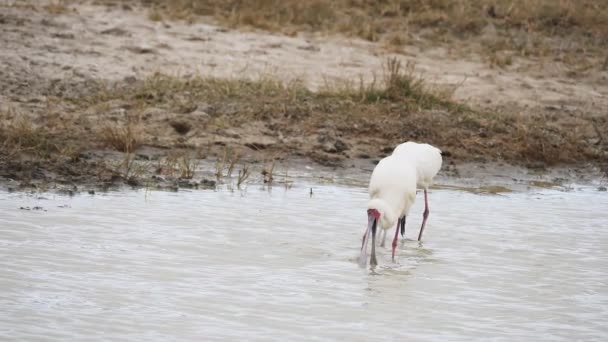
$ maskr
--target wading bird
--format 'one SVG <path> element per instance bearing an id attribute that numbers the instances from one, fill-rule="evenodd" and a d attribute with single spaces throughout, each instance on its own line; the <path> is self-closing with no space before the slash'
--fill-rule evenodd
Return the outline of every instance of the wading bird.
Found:
<path id="1" fill-rule="evenodd" d="M 406 216 L 415 200 L 416 192 L 416 178 L 417 172 L 416 165 L 407 159 L 406 155 L 394 154 L 381 160 L 374 169 L 370 178 L 369 191 L 370 199 L 367 210 L 368 218 L 368 226 L 363 236 L 359 264 L 364 267 L 367 263 L 367 246 L 371 235 L 372 241 L 370 263 L 373 267 L 378 264 L 375 253 L 376 239 L 376 233 L 379 226 L 384 232 L 391 228 L 398 220 L 401 224 L 400 216 Z M 392 245 L 392 256 L 394 260 L 398 237 L 399 227 L 398 223 Z"/>
<path id="2" fill-rule="evenodd" d="M 416 169 L 416 180 L 417 186 L 424 189 L 425 209 L 423 215 L 423 219 L 418 238 L 420 242 L 429 214 L 428 198 L 427 189 L 432 184 L 433 179 L 440 169 L 442 164 L 442 160 L 441 151 L 437 148 L 428 144 L 421 144 L 413 142 L 406 142 L 397 146 L 393 152 L 393 155 L 397 155 L 401 159 L 408 163 L 408 165 L 414 164 Z M 402 215 L 400 219 L 401 227 L 401 235 L 404 236 L 405 224 L 405 216 Z"/>

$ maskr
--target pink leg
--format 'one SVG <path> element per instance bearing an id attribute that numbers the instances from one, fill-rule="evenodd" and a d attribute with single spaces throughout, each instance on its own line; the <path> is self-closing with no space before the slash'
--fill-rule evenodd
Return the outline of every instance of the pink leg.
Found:
<path id="1" fill-rule="evenodd" d="M 427 191 L 425 188 L 424 192 L 425 202 L 425 209 L 423 215 L 423 219 L 422 224 L 418 238 L 418 241 L 420 241 L 426 224 L 426 222 L 430 212 L 428 205 L 428 198 Z"/>
<path id="2" fill-rule="evenodd" d="M 395 231 L 395 235 L 392 244 L 392 260 L 394 263 L 395 259 L 395 254 L 397 246 L 398 240 L 398 235 L 400 228 L 400 224 L 402 219 L 400 218 L 398 221 L 397 226 Z"/>

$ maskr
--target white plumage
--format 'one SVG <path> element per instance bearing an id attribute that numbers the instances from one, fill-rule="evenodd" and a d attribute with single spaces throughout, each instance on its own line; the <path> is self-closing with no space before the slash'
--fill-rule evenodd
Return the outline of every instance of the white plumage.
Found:
<path id="1" fill-rule="evenodd" d="M 367 245 L 371 234 L 372 239 L 371 264 L 376 265 L 375 249 L 376 231 L 379 226 L 385 236 L 381 238 L 383 246 L 387 230 L 397 223 L 392 246 L 392 255 L 394 259 L 398 238 L 399 226 L 403 236 L 405 227 L 405 218 L 414 202 L 416 194 L 416 186 L 423 188 L 425 196 L 425 209 L 421 228 L 418 239 L 420 240 L 429 214 L 427 189 L 432 184 L 433 179 L 440 169 L 442 164 L 442 159 L 440 150 L 428 144 L 420 144 L 413 142 L 406 142 L 397 146 L 391 155 L 381 160 L 374 169 L 370 178 L 369 189 L 370 200 L 368 204 L 368 226 L 363 238 L 360 260 L 360 265 L 365 265 L 367 261 Z"/>
<path id="2" fill-rule="evenodd" d="M 434 178 L 439 171 L 442 165 L 442 160 L 441 151 L 437 148 L 428 144 L 421 144 L 408 141 L 397 146 L 393 151 L 393 155 L 399 155 L 406 159 L 410 162 L 415 164 L 417 172 L 417 184 L 420 188 L 427 189 L 432 183 Z"/>
<path id="3" fill-rule="evenodd" d="M 428 144 L 421 144 L 408 141 L 397 146 L 393 151 L 393 155 L 397 155 L 402 159 L 406 160 L 410 164 L 414 164 L 416 168 L 417 180 L 416 179 L 417 186 L 421 187 L 424 191 L 425 205 L 425 209 L 423 213 L 423 219 L 418 238 L 420 242 L 430 212 L 428 204 L 428 188 L 432 183 L 434 178 L 441 168 L 442 160 L 441 151 L 437 148 Z M 401 229 L 402 237 L 404 234 L 405 224 L 402 224 Z M 405 221 L 405 215 L 401 218 Z M 408 214 L 403 212 L 403 215 Z"/>
<path id="4" fill-rule="evenodd" d="M 416 193 L 416 170 L 415 165 L 408 162 L 407 159 L 399 155 L 391 155 L 381 160 L 375 167 L 370 179 L 369 190 L 370 200 L 368 203 L 368 227 L 364 235 L 361 252 L 360 263 L 365 266 L 367 260 L 367 256 L 366 252 L 370 234 L 372 238 L 372 253 L 370 263 L 373 265 L 377 264 L 375 254 L 375 234 L 378 227 L 384 231 L 392 227 L 403 214 L 407 214 L 414 202 Z M 396 241 L 393 242 L 393 257 L 396 246 Z"/>

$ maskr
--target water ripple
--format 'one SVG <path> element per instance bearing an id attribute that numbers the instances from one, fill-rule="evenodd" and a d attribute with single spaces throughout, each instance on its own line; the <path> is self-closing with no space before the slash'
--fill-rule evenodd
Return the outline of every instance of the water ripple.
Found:
<path id="1" fill-rule="evenodd" d="M 0 193 L 0 268 L 0 339 L 26 340 L 222 340 L 229 339 L 266 340 L 369 340 L 380 337 L 395 340 L 463 340 L 480 339 L 509 340 L 602 340 L 608 333 L 608 276 L 604 266 L 608 263 L 607 196 L 587 190 L 566 192 L 548 190 L 487 196 L 448 189 L 435 190 L 430 194 L 431 214 L 423 243 L 415 241 L 422 215 L 420 200 L 407 220 L 406 239 L 399 246 L 396 264 L 390 261 L 390 248 L 378 248 L 380 266 L 373 270 L 362 270 L 356 264 L 360 236 L 365 227 L 366 189 L 331 185 L 314 185 L 314 196 L 309 195 L 310 185 L 269 191 L 249 188 L 246 193 L 225 191 L 163 192 L 130 192 L 68 197 L 45 195 L 48 199 L 13 193 Z M 19 211 L 20 206 L 43 206 L 47 211 Z"/>

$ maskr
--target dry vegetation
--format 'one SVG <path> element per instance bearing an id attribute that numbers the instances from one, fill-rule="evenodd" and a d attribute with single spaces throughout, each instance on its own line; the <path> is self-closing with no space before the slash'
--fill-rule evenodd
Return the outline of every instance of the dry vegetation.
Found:
<path id="1" fill-rule="evenodd" d="M 99 133 L 100 138 L 105 145 L 118 151 L 128 153 L 135 151 L 138 147 L 140 142 L 138 140 L 138 134 L 136 126 L 129 120 L 126 124 L 122 125 L 116 125 L 118 124 L 104 126 Z"/>
<path id="2" fill-rule="evenodd" d="M 597 132 L 607 130 L 605 118 L 555 114 L 549 111 L 531 115 L 489 112 L 471 109 L 450 100 L 450 90 L 440 90 L 430 87 L 420 78 L 415 75 L 411 66 L 403 68 L 399 62 L 393 59 L 387 62 L 383 78 L 371 83 L 351 83 L 329 84 L 320 92 L 311 92 L 300 83 L 294 82 L 286 84 L 272 79 L 249 80 L 237 79 L 193 78 L 185 79 L 158 74 L 127 89 L 119 87 L 104 94 L 104 101 L 126 100 L 138 107 L 144 101 L 146 106 L 162 106 L 175 107 L 186 99 L 194 105 L 204 103 L 212 109 L 210 127 L 244 127 L 253 122 L 261 121 L 270 126 L 280 127 L 282 134 L 298 136 L 314 133 L 326 126 L 334 127 L 336 135 L 350 141 L 363 143 L 377 139 L 390 144 L 407 139 L 424 140 L 438 145 L 459 160 L 474 160 L 481 157 L 506 160 L 511 162 L 536 161 L 552 164 L 594 160 L 601 155 L 601 137 Z M 231 157 L 220 158 L 222 171 Z"/>
<path id="3" fill-rule="evenodd" d="M 202 157 L 215 157 L 215 181 L 235 178 L 238 188 L 256 173 L 265 184 L 274 182 L 278 157 L 306 157 L 327 165 L 341 165 L 349 159 L 376 159 L 389 152 L 394 145 L 405 140 L 425 141 L 441 147 L 449 161 L 505 161 L 515 164 L 542 166 L 559 164 L 604 163 L 608 148 L 608 118 L 600 113 L 544 108 L 521 112 L 521 108 L 495 109 L 473 108 L 452 99 L 454 89 L 432 86 L 416 72 L 413 64 L 403 65 L 395 58 L 387 59 L 383 70 L 370 82 L 331 82 L 314 92 L 298 81 L 285 82 L 272 77 L 231 79 L 200 76 L 173 76 L 162 74 L 112 83 L 87 79 L 87 86 L 66 80 L 55 82 L 65 89 L 59 94 L 52 89 L 42 89 L 46 102 L 33 112 L 6 110 L 0 113 L 0 177 L 28 181 L 39 179 L 70 182 L 108 182 L 119 180 L 135 185 L 152 176 L 193 180 Z M 442 43 L 472 52 L 481 52 L 489 64 L 501 67 L 511 65 L 516 57 L 547 56 L 562 62 L 576 64 L 576 70 L 608 67 L 608 58 L 602 54 L 608 49 L 608 2 L 563 0 L 402 0 L 366 1 L 344 0 L 321 0 L 185 1 L 140 0 L 148 9 L 151 20 L 196 20 L 196 16 L 211 16 L 224 25 L 265 29 L 291 35 L 304 31 L 355 36 L 396 48 L 410 44 Z M 55 16 L 72 11 L 67 1 L 51 1 L 44 9 Z M 152 159 L 140 150 L 153 147 L 162 151 Z M 245 142 L 242 138 L 255 129 L 254 139 L 267 140 Z M 101 3 L 129 4 L 136 1 L 97 0 Z M 261 162 L 254 174 L 252 161 Z"/>
<path id="4" fill-rule="evenodd" d="M 549 56 L 566 63 L 581 63 L 581 58 L 589 59 L 588 64 L 602 66 L 606 61 L 604 52 L 608 47 L 608 2 L 589 0 L 396 0 L 371 1 L 349 0 L 312 0 L 308 1 L 288 0 L 254 0 L 250 1 L 230 0 L 178 0 L 174 1 L 156 0 L 141 0 L 143 4 L 153 6 L 150 16 L 156 21 L 164 18 L 194 20 L 196 16 L 211 16 L 222 23 L 234 27 L 253 27 L 293 35 L 303 31 L 347 34 L 371 41 L 380 41 L 393 47 L 424 42 L 444 43 L 486 54 L 490 63 L 501 65 L 511 63 L 513 56 Z"/>
<path id="5" fill-rule="evenodd" d="M 87 160 L 82 158 L 84 150 L 90 148 L 90 140 L 78 139 L 79 135 L 70 134 L 70 128 L 54 126 L 55 119 L 51 119 L 43 124 L 36 124 L 28 115 L 11 111 L 6 112 L 0 112 L 0 178 L 20 180 L 22 185 L 27 186 L 31 181 L 38 180 L 50 181 L 49 173 L 60 174 L 63 180 L 69 182 L 89 182 L 93 179 L 98 179 L 104 171 L 99 161 Z"/>
<path id="6" fill-rule="evenodd" d="M 94 113 L 102 121 L 116 121 L 91 135 L 72 121 L 53 126 L 41 121 L 38 126 L 13 113 L 3 113 L 7 119 L 0 128 L 1 157 L 5 160 L 19 158 L 39 161 L 61 174 L 64 170 L 59 160 L 88 163 L 79 151 L 108 148 L 124 153 L 124 158 L 113 164 L 97 164 L 97 171 L 87 167 L 89 174 L 106 174 L 138 184 L 132 179 L 149 175 L 147 171 L 189 179 L 193 177 L 200 154 L 184 153 L 168 155 L 156 163 L 136 163 L 135 156 L 139 147 L 154 143 L 156 131 L 145 132 L 153 127 L 155 118 L 144 115 L 146 108 L 159 108 L 178 112 L 182 120 L 188 122 L 193 109 L 206 107 L 207 122 L 193 125 L 188 137 L 204 131 L 217 131 L 228 127 L 245 129 L 257 122 L 263 123 L 271 136 L 290 136 L 297 140 L 264 147 L 262 174 L 264 182 L 272 183 L 277 155 L 305 155 L 323 163 L 334 163 L 351 158 L 377 156 L 386 148 L 405 140 L 419 140 L 438 145 L 450 160 L 469 161 L 503 160 L 514 163 L 541 163 L 545 165 L 564 163 L 599 162 L 606 145 L 600 132 L 608 132 L 608 120 L 604 117 L 587 117 L 583 115 L 545 112 L 529 115 L 478 111 L 452 101 L 449 90 L 430 87 L 415 72 L 411 65 L 403 67 L 396 59 L 389 59 L 381 78 L 371 83 L 351 83 L 329 84 L 322 91 L 312 92 L 298 82 L 285 83 L 272 79 L 223 79 L 199 77 L 183 78 L 157 74 L 141 81 L 94 87 L 95 91 L 87 96 L 63 99 L 76 113 Z M 237 149 L 224 147 L 217 154 L 216 177 L 219 182 L 224 177 L 231 177 L 242 156 Z M 131 108 L 126 114 L 107 117 L 112 103 L 120 103 L 122 108 Z M 171 149 L 184 147 L 183 134 L 176 132 L 172 145 L 163 147 Z M 237 172 L 239 185 L 245 181 L 251 172 L 248 166 Z M 171 120 L 161 120 L 161 124 L 172 127 Z M 188 145 L 190 151 L 203 147 Z M 318 141 L 310 141 L 314 135 Z"/>

